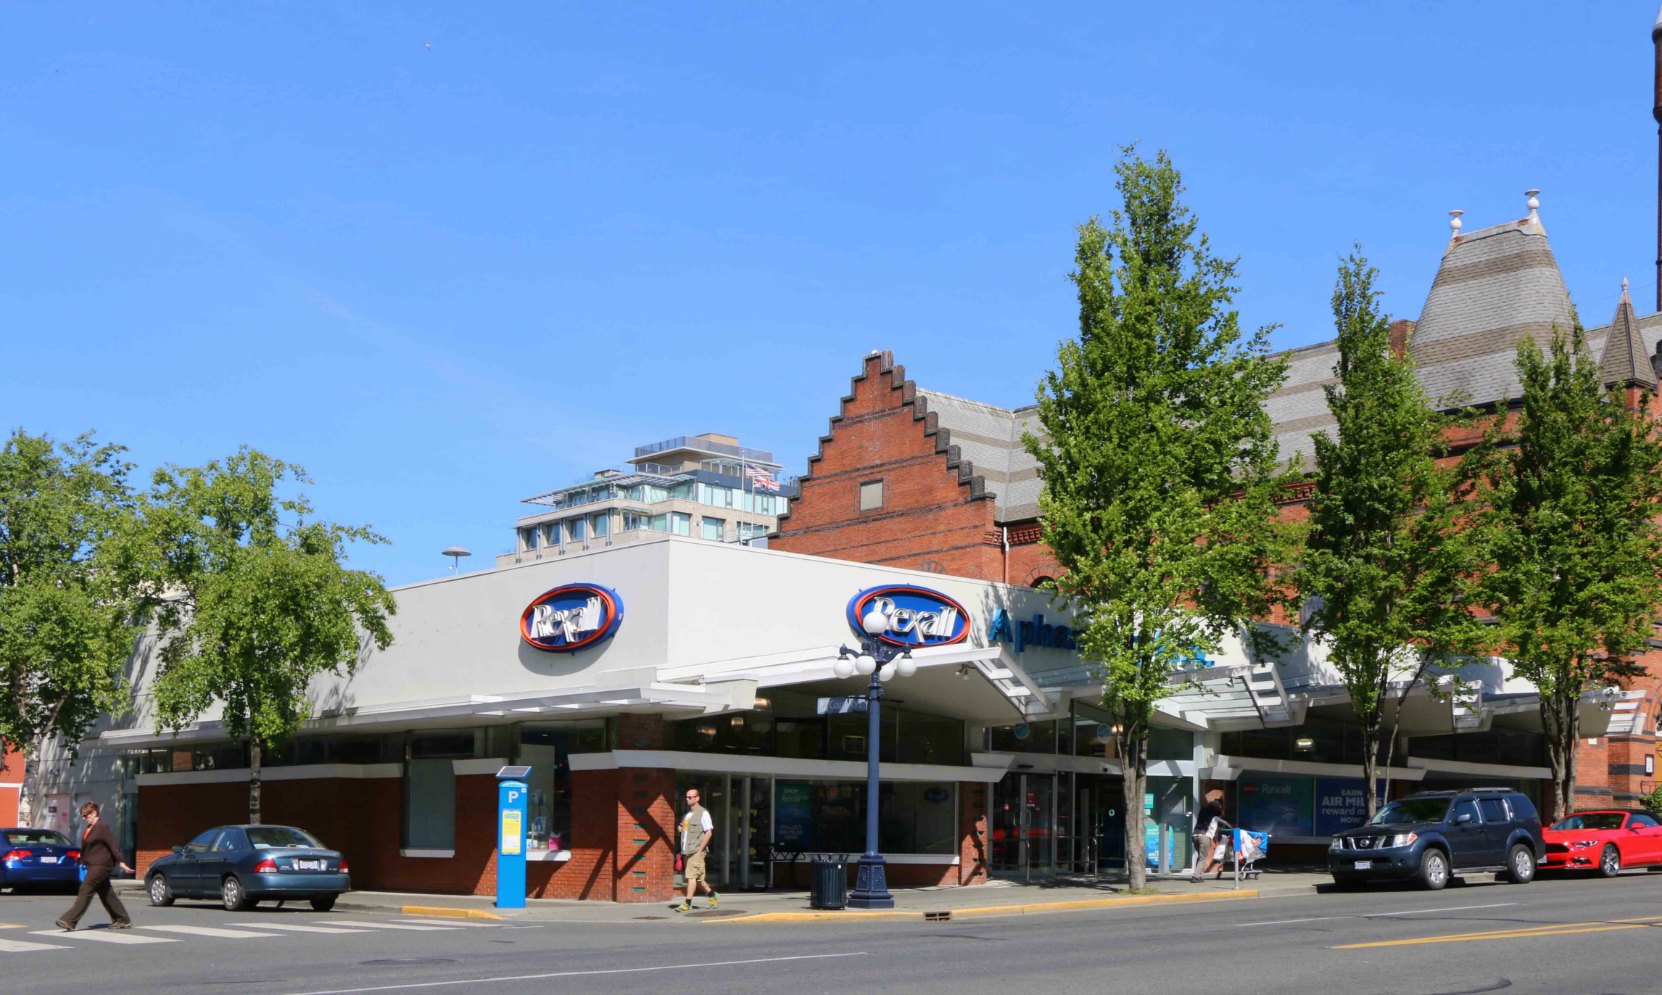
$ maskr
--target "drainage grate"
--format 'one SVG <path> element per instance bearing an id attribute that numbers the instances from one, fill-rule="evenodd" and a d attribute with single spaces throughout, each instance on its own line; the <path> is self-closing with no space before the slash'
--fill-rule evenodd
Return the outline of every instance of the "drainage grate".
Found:
<path id="1" fill-rule="evenodd" d="M 925 911 L 923 915 L 925 922 L 943 922 L 950 921 L 952 914 L 950 911 L 939 911 L 931 912 Z"/>

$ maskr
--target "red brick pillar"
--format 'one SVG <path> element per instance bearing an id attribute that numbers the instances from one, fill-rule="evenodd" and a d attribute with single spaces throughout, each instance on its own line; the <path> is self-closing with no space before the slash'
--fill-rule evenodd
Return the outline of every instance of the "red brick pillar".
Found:
<path id="1" fill-rule="evenodd" d="M 672 770 L 625 768 L 617 770 L 619 788 L 616 824 L 616 849 L 615 896 L 619 903 L 668 900 L 674 892 L 673 865 L 675 817 L 674 803 L 675 774 Z"/>
<path id="2" fill-rule="evenodd" d="M 960 832 L 958 885 L 983 884 L 988 880 L 988 784 L 961 782 L 959 788 L 959 820 Z"/>

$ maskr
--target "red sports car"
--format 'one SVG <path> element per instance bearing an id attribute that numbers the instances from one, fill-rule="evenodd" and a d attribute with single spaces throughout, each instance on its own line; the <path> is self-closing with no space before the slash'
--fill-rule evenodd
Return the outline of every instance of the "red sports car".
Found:
<path id="1" fill-rule="evenodd" d="M 1579 812 L 1557 822 L 1543 832 L 1546 849 L 1546 859 L 1542 869 L 1571 870 L 1596 870 L 1601 876 L 1614 877 L 1625 867 L 1649 866 L 1653 869 L 1662 868 L 1662 820 L 1652 813 L 1641 810 L 1593 810 Z"/>

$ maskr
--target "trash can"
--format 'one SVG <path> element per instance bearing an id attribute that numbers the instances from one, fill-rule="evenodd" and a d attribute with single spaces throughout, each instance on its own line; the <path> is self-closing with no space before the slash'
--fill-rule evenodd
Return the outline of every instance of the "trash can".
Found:
<path id="1" fill-rule="evenodd" d="M 847 894 L 846 858 L 818 857 L 813 862 L 811 881 L 810 906 L 815 909 L 842 909 L 846 906 Z"/>

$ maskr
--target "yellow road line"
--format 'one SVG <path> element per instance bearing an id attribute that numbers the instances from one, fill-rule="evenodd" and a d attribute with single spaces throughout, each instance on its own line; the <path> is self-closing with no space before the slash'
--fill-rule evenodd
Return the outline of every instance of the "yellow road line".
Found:
<path id="1" fill-rule="evenodd" d="M 0 929 L 7 929 L 28 928 L 28 926 L 24 924 L 4 923 L 0 923 Z"/>
<path id="2" fill-rule="evenodd" d="M 1541 925 L 1502 930 L 1494 930 L 1385 941 L 1376 941 L 1335 946 L 1330 949 L 1341 950 L 1379 948 L 1386 947 L 1460 942 L 1478 942 L 1486 940 L 1544 937 L 1611 931 L 1656 928 L 1656 924 L 1662 921 L 1662 915 L 1630 919 Z"/>

